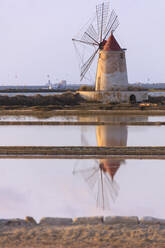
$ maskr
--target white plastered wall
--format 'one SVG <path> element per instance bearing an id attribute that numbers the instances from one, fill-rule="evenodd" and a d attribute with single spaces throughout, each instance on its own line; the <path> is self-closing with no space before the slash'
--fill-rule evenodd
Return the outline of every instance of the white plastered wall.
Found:
<path id="1" fill-rule="evenodd" d="M 128 85 L 127 67 L 126 64 L 125 53 L 122 49 L 121 51 L 100 51 L 98 63 L 96 79 L 96 91 L 108 91 L 113 89 L 111 88 L 115 88 L 127 87 Z"/>

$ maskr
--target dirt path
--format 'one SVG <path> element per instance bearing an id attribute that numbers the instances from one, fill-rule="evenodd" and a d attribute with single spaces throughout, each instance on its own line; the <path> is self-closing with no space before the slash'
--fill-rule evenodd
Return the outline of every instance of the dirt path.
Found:
<path id="1" fill-rule="evenodd" d="M 131 107 L 130 108 L 128 107 L 123 109 L 119 107 L 114 108 L 113 110 L 109 110 L 105 108 L 99 109 L 98 107 L 96 108 L 91 108 L 91 106 L 80 106 L 76 108 L 68 109 L 55 110 L 51 107 L 50 106 L 44 107 L 31 107 L 25 108 L 23 107 L 17 108 L 16 109 L 14 105 L 12 109 L 10 107 L 6 109 L 4 107 L 0 107 L 0 116 L 31 116 L 41 118 L 47 118 L 57 116 L 81 116 L 79 115 L 90 116 L 103 115 L 112 116 L 117 115 L 121 116 L 130 115 L 136 116 L 134 115 L 161 116 L 165 116 L 165 107 L 163 108 L 150 108 L 143 110 Z"/>
<path id="2" fill-rule="evenodd" d="M 55 248 L 53 247 L 62 248 L 84 248 L 88 247 L 93 248 L 123 248 L 121 247 L 130 248 L 165 248 L 165 226 L 159 225 L 150 225 L 146 226 L 142 225 L 123 225 L 119 224 L 117 225 L 87 225 L 89 226 L 82 225 L 66 227 L 43 226 L 27 227 L 6 227 L 0 228 L 0 247 L 5 248 Z"/>

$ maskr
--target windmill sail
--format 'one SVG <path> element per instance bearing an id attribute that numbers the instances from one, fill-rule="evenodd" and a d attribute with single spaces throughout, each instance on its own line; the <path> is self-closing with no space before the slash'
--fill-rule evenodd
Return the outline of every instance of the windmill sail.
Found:
<path id="1" fill-rule="evenodd" d="M 96 45 L 97 47 L 97 44 L 93 42 L 94 43 L 87 41 L 80 40 L 74 39 L 71 40 L 74 42 L 79 42 L 83 44 L 95 46 Z"/>
<path id="2" fill-rule="evenodd" d="M 99 41 L 102 42 L 103 38 L 103 34 L 106 26 L 109 13 L 109 3 L 107 2 L 108 3 L 103 3 L 96 6 L 96 11 L 97 21 L 97 25 L 98 31 Z"/>
<path id="3" fill-rule="evenodd" d="M 81 80 L 84 78 L 91 65 L 94 60 L 95 57 L 99 50 L 98 48 L 94 53 L 85 63 L 86 64 L 83 64 L 81 68 L 81 72 L 80 77 L 81 75 Z"/>
<path id="4" fill-rule="evenodd" d="M 112 10 L 111 12 L 109 2 L 103 2 L 103 3 L 96 6 L 96 12 L 95 17 L 90 24 L 80 36 L 76 38 L 72 39 L 74 43 L 78 43 L 80 47 L 81 46 L 85 46 L 87 47 L 89 46 L 91 48 L 90 53 L 90 55 L 86 56 L 86 61 L 84 59 L 86 48 L 85 52 L 82 48 L 79 49 L 83 52 L 79 52 L 80 56 L 84 58 L 82 59 L 81 57 L 80 61 L 81 65 L 80 80 L 82 81 L 90 70 L 94 60 L 96 58 L 97 52 L 98 54 L 100 50 L 102 50 L 106 42 L 107 37 L 110 33 L 115 31 L 119 24 L 118 18 L 114 11 Z M 95 76 L 96 74 L 96 67 L 95 69 Z M 77 46 L 76 49 L 77 51 Z"/>
<path id="5" fill-rule="evenodd" d="M 90 25 L 86 31 L 84 33 L 81 39 L 81 40 L 87 42 L 91 42 L 92 44 L 92 42 L 98 45 L 99 44 L 98 41 L 98 36 L 96 31 L 93 25 L 94 24 L 90 24 Z"/>
<path id="6" fill-rule="evenodd" d="M 110 33 L 115 31 L 119 25 L 119 23 L 118 16 L 116 14 L 114 10 L 111 12 L 111 14 L 106 27 L 104 31 L 104 40 L 108 39 L 107 38 L 110 34 Z"/>

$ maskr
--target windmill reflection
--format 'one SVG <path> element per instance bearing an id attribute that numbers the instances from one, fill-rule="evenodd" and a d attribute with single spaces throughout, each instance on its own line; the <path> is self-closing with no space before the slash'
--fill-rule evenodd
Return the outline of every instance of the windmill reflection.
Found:
<path id="1" fill-rule="evenodd" d="M 95 165 L 85 169 L 81 168 L 76 167 L 75 174 L 80 173 L 88 184 L 95 196 L 97 204 L 97 207 L 106 210 L 110 209 L 110 205 L 111 201 L 115 202 L 119 191 L 119 187 L 115 181 L 115 177 L 121 165 L 125 163 L 125 160 L 117 159 L 106 158 L 104 159 L 96 160 Z M 96 135 L 97 143 L 98 147 L 104 147 L 127 146 L 128 129 L 127 126 L 123 126 L 117 125 L 117 122 L 121 122 L 138 121 L 146 119 L 146 117 L 137 117 L 105 116 L 99 117 L 91 117 L 85 118 L 86 121 L 104 121 L 110 122 L 110 121 L 114 123 L 114 125 L 96 126 Z M 82 145 L 88 146 L 89 144 L 87 137 L 85 137 L 85 132 L 82 132 Z M 84 121 L 84 118 L 81 118 L 81 121 Z"/>
<path id="2" fill-rule="evenodd" d="M 105 164 L 100 163 L 97 161 L 95 161 L 95 165 L 89 167 L 84 169 L 78 168 L 73 172 L 74 175 L 79 174 L 80 174 L 88 185 L 95 197 L 97 205 L 97 207 L 102 209 L 105 210 L 110 208 L 110 203 L 113 199 L 114 202 L 117 196 L 118 196 L 118 192 L 119 188 L 117 184 L 114 179 L 112 179 L 104 165 Z"/>
<path id="3" fill-rule="evenodd" d="M 119 188 L 117 184 L 114 179 L 117 172 L 120 167 L 126 161 L 122 160 L 115 160 L 108 158 L 107 159 L 103 159 L 99 160 L 99 168 L 101 176 L 100 177 L 100 182 L 99 189 L 101 186 L 101 192 L 100 196 L 98 195 L 97 203 L 97 207 L 101 207 L 103 209 L 109 209 L 111 200 L 111 198 L 114 202 L 117 196 L 118 196 L 118 192 Z M 106 146 L 108 147 L 113 146 L 111 147 L 118 146 L 126 146 L 127 144 L 127 127 L 125 126 L 119 126 L 116 125 L 112 126 L 97 126 L 96 129 L 96 134 L 98 147 L 102 147 Z M 104 117 L 104 121 L 109 121 L 108 118 Z"/>

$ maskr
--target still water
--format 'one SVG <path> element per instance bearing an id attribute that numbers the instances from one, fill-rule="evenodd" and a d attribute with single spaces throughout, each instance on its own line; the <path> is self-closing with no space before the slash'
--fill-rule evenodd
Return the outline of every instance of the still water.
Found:
<path id="1" fill-rule="evenodd" d="M 0 126 L 0 146 L 98 146 L 161 146 L 165 146 L 165 136 L 162 134 L 165 134 L 165 126 L 119 126 L 115 125 L 113 126 L 49 126 Z"/>
<path id="2" fill-rule="evenodd" d="M 98 160 L 6 160 L 0 160 L 0 173 L 1 177 L 0 184 L 0 218 L 23 218 L 28 215 L 35 217 L 38 221 L 42 216 L 61 217 L 92 216 L 97 215 L 135 215 L 140 216 L 149 215 L 162 218 L 165 218 L 165 179 L 165 164 L 164 160 L 126 160 L 105 158 Z M 144 146 L 165 146 L 165 126 L 123 126 L 117 126 L 117 121 L 148 121 L 149 117 L 118 117 L 106 116 L 98 117 L 94 117 L 96 121 L 100 120 L 107 121 L 113 121 L 114 125 L 108 126 L 0 126 L 0 146 L 12 146 L 16 145 L 23 146 L 31 145 L 38 146 Z M 84 118 L 88 121 L 94 120 L 90 117 L 78 117 L 78 121 L 84 121 Z"/>
<path id="3" fill-rule="evenodd" d="M 165 182 L 164 178 L 165 174 L 165 166 L 164 161 L 144 160 L 125 160 L 123 164 L 118 166 L 116 170 L 111 169 L 113 172 L 113 178 L 110 172 L 104 172 L 103 178 L 104 210 L 97 208 L 97 197 L 100 205 L 103 203 L 102 188 L 99 165 L 101 161 L 87 160 L 13 160 L 1 160 L 0 167 L 1 180 L 0 181 L 0 209 L 1 214 L 0 218 L 9 218 L 18 217 L 23 218 L 28 215 L 33 216 L 38 220 L 43 216 L 60 217 L 92 216 L 100 214 L 109 215 L 126 215 L 130 216 L 135 215 L 142 216 L 146 215 L 165 218 Z"/>
<path id="4" fill-rule="evenodd" d="M 0 96 L 6 96 L 13 97 L 18 95 L 31 96 L 40 95 L 44 96 L 55 95 L 59 95 L 67 93 L 65 92 L 36 92 L 38 93 L 34 92 L 28 92 L 24 93 L 22 92 L 10 93 L 6 93 L 0 92 Z M 161 92 L 148 92 L 148 95 L 153 96 L 165 96 L 165 92 L 163 91 L 159 91 Z"/>
<path id="5" fill-rule="evenodd" d="M 144 116 L 142 115 L 136 116 L 130 115 L 132 116 L 109 116 L 101 115 L 97 116 L 97 115 L 89 117 L 90 116 L 77 117 L 79 116 L 60 116 L 46 117 L 48 118 L 43 117 L 25 116 L 14 116 L 8 115 L 10 116 L 0 116 L 0 121 L 47 121 L 45 122 L 52 121 L 64 121 L 62 122 L 69 121 L 75 122 L 78 121 L 82 121 L 86 122 L 91 121 L 98 121 L 117 122 L 139 122 L 156 121 L 160 121 L 165 122 L 165 116 Z"/>

